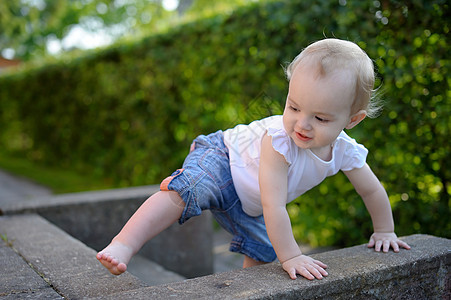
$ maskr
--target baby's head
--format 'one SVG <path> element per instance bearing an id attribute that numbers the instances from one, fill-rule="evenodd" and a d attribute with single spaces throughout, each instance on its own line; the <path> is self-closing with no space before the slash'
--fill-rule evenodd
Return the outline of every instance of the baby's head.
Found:
<path id="1" fill-rule="evenodd" d="M 314 65 L 318 69 L 315 75 L 323 78 L 333 73 L 346 71 L 352 81 L 351 83 L 354 89 L 351 107 L 351 114 L 363 110 L 368 117 L 375 117 L 380 108 L 375 102 L 372 97 L 375 80 L 373 62 L 361 48 L 352 42 L 336 39 L 324 39 L 310 45 L 301 52 L 289 65 L 285 71 L 289 81 L 295 69 Z"/>

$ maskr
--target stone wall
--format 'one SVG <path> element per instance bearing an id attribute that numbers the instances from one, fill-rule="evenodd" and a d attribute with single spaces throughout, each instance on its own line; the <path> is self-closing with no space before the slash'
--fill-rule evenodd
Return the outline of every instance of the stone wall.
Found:
<path id="1" fill-rule="evenodd" d="M 451 299 L 451 293 L 451 240 L 427 235 L 414 235 L 401 238 L 412 246 L 412 250 L 402 250 L 398 253 L 379 253 L 362 245 L 311 255 L 327 264 L 329 276 L 322 280 L 309 281 L 299 276 L 297 280 L 291 280 L 278 263 L 199 277 L 169 284 L 149 286 L 127 272 L 119 276 L 112 276 L 95 258 L 96 251 L 87 245 L 99 245 L 107 242 L 125 222 L 139 204 L 155 191 L 155 187 L 138 188 L 89 193 L 82 193 L 31 200 L 22 203 L 10 204 L 1 207 L 0 226 L 0 296 L 12 299 L 30 297 L 54 299 L 67 298 L 123 299 L 308 299 Z M 174 245 L 163 245 L 158 263 L 166 256 L 171 256 L 167 249 L 172 246 L 178 264 L 189 266 L 184 272 L 211 272 L 211 219 L 207 214 L 205 219 L 199 218 L 199 223 L 189 223 L 176 229 L 165 237 L 172 236 Z M 197 265 L 204 265 L 202 270 L 195 269 Z M 187 249 L 186 238 L 192 241 Z"/>

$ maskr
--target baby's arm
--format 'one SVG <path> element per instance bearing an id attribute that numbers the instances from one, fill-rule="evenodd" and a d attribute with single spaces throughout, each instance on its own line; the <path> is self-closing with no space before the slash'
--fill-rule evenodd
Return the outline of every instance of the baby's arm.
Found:
<path id="1" fill-rule="evenodd" d="M 368 247 L 374 247 L 376 251 L 388 252 L 391 246 L 395 252 L 399 252 L 399 246 L 410 250 L 410 246 L 406 243 L 398 239 L 394 231 L 394 223 L 390 203 L 386 192 L 382 185 L 366 163 L 362 168 L 344 172 L 355 188 L 357 192 L 362 198 L 371 216 L 374 232 L 369 241 Z"/>
<path id="2" fill-rule="evenodd" d="M 324 268 L 328 268 L 325 264 L 302 254 L 295 240 L 292 232 L 290 220 L 286 209 L 287 191 L 287 178 L 288 166 L 283 156 L 274 150 L 271 144 L 271 137 L 265 135 L 262 142 L 262 147 L 259 172 L 259 181 L 263 208 L 263 212 L 268 234 L 278 258 L 284 269 L 292 279 L 296 279 L 296 274 L 299 274 L 308 279 L 321 278 L 328 275 Z"/>

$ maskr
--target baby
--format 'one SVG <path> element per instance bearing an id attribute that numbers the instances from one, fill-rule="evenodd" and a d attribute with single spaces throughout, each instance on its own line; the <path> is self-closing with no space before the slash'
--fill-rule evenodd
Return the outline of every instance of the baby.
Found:
<path id="1" fill-rule="evenodd" d="M 398 239 L 394 231 L 394 223 L 388 197 L 382 185 L 366 163 L 367 149 L 348 136 L 343 130 L 353 128 L 367 116 L 374 117 L 377 108 L 372 100 L 374 81 L 373 63 L 363 50 L 351 42 L 335 39 L 324 39 L 310 45 L 295 58 L 286 71 L 290 83 L 283 115 L 270 117 L 223 131 L 197 137 L 194 141 L 182 168 L 176 171 L 161 183 L 159 192 L 147 199 L 108 246 L 97 254 L 97 259 L 113 274 L 117 275 L 126 271 L 128 262 L 146 242 L 178 220 L 180 225 L 193 216 L 200 215 L 202 210 L 209 209 L 221 226 L 233 235 L 230 250 L 244 254 L 243 268 L 279 260 L 291 279 L 295 279 L 298 274 L 308 279 L 321 279 L 327 275 L 326 264 L 302 254 L 293 235 L 286 205 L 328 177 L 343 171 L 362 198 L 371 216 L 374 230 L 368 245 L 378 251 L 388 252 L 391 247 L 395 253 L 401 248 L 410 249 L 409 245 Z"/>

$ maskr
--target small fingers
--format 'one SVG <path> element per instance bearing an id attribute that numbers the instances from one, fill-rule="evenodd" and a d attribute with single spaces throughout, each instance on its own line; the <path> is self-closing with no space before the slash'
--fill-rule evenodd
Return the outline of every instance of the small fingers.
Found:
<path id="1" fill-rule="evenodd" d="M 408 244 L 400 240 L 398 240 L 398 244 L 399 246 L 408 250 L 412 249 L 411 248 Z"/>
<path id="2" fill-rule="evenodd" d="M 328 276 L 328 274 L 323 268 L 318 265 L 313 265 L 315 266 L 311 266 L 308 269 L 313 276 L 318 279 L 322 279 L 324 276 Z"/>
<path id="3" fill-rule="evenodd" d="M 390 244 L 393 249 L 393 251 L 397 253 L 398 251 L 399 253 L 399 248 L 398 241 L 392 241 Z"/>
<path id="4" fill-rule="evenodd" d="M 307 265 L 303 267 L 298 268 L 298 273 L 304 277 L 310 280 L 317 279 L 322 279 L 325 277 L 323 276 L 328 276 L 328 273 L 321 267 L 318 265 L 314 264 L 312 265 Z"/>
<path id="5" fill-rule="evenodd" d="M 294 268 L 290 269 L 287 273 L 289 274 L 290 278 L 294 280 L 295 279 L 297 278 L 296 274 L 296 270 L 297 269 Z"/>
<path id="6" fill-rule="evenodd" d="M 288 271 L 286 272 L 288 273 L 290 278 L 294 280 L 295 279 L 297 278 L 296 274 L 299 274 L 307 279 L 311 280 L 316 279 L 306 267 L 301 266 L 301 267 L 294 268 L 294 267 L 292 268 Z"/>
<path id="7" fill-rule="evenodd" d="M 311 272 L 305 267 L 300 267 L 299 269 L 298 267 L 297 273 L 299 274 L 307 279 L 312 280 L 316 278 L 311 274 Z"/>
<path id="8" fill-rule="evenodd" d="M 312 280 L 316 278 L 321 280 L 324 276 L 328 276 L 328 273 L 324 270 L 328 266 L 320 261 L 319 261 L 303 255 L 302 255 L 289 260 L 282 263 L 283 268 L 288 274 L 291 279 L 296 279 L 296 274 L 299 274 L 307 279 Z"/>
<path id="9" fill-rule="evenodd" d="M 376 252 L 380 252 L 382 244 L 382 242 L 383 241 L 379 240 L 375 242 L 375 250 Z"/>
<path id="10" fill-rule="evenodd" d="M 288 273 L 290 278 L 294 280 L 295 279 L 297 278 L 296 274 L 298 274 L 309 280 L 319 279 L 323 279 L 325 277 L 323 276 L 328 276 L 328 273 L 322 268 L 318 266 L 308 265 L 306 266 L 298 266 L 297 268 L 293 268 L 286 272 Z"/>
<path id="11" fill-rule="evenodd" d="M 385 240 L 382 242 L 383 252 L 385 252 L 385 253 L 389 251 L 391 242 L 389 240 Z"/>
<path id="12" fill-rule="evenodd" d="M 369 243 L 367 247 L 372 247 L 370 246 L 374 245 L 375 251 L 378 252 L 382 251 L 386 253 L 387 252 L 392 248 L 395 253 L 399 252 L 401 247 L 409 250 L 411 247 L 406 243 L 400 240 L 378 240 L 373 243 Z"/>
<path id="13" fill-rule="evenodd" d="M 314 260 L 312 261 L 320 267 L 324 269 L 328 267 L 327 265 L 322 262 L 317 260 Z"/>
<path id="14" fill-rule="evenodd" d="M 376 252 L 380 252 L 382 250 L 384 252 L 388 252 L 390 248 L 391 242 L 388 240 L 377 240 L 374 247 Z"/>
<path id="15" fill-rule="evenodd" d="M 328 276 L 328 272 L 324 269 L 327 268 L 327 265 L 319 261 L 315 261 L 316 264 L 314 265 L 313 266 L 317 272 L 321 275 L 321 279 L 324 276 Z M 317 276 L 314 277 L 318 278 Z"/>

